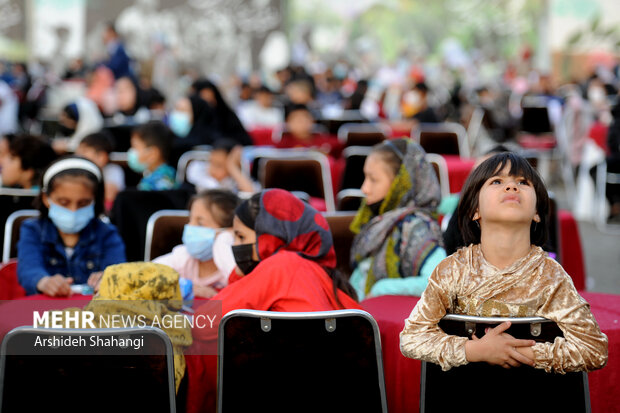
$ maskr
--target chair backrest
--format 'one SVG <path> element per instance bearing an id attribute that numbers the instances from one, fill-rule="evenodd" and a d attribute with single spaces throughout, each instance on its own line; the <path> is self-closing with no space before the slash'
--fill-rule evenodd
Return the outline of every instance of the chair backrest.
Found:
<path id="1" fill-rule="evenodd" d="M 347 146 L 343 152 L 343 157 L 345 160 L 345 164 L 340 184 L 340 189 L 342 190 L 351 188 L 358 189 L 362 186 L 364 179 L 364 174 L 363 169 L 366 158 L 371 152 L 372 148 L 367 146 Z"/>
<path id="2" fill-rule="evenodd" d="M 362 200 L 366 197 L 360 189 L 344 189 L 339 191 L 337 195 L 337 211 L 357 211 L 360 207 Z"/>
<path id="3" fill-rule="evenodd" d="M 511 411 L 529 410 L 542 411 L 569 411 L 590 412 L 590 404 L 588 378 L 586 372 L 577 372 L 562 374 L 547 373 L 541 369 L 535 369 L 528 366 L 507 369 L 485 363 L 470 363 L 444 372 L 438 364 L 422 362 L 421 383 L 420 412 L 453 411 L 467 405 L 472 410 L 495 411 L 500 405 Z M 538 317 L 509 318 L 495 317 L 479 317 L 460 315 L 448 315 L 439 322 L 440 328 L 448 334 L 464 337 L 471 337 L 473 333 L 479 338 L 483 336 L 486 327 L 493 327 L 505 321 L 511 321 L 511 326 L 506 332 L 517 338 L 534 340 L 538 342 L 553 342 L 556 337 L 563 337 L 562 331 L 553 321 Z M 517 391 L 516 397 L 507 397 L 507 392 Z"/>
<path id="4" fill-rule="evenodd" d="M 219 325 L 218 402 L 218 413 L 251 411 L 288 412 L 292 410 L 323 412 L 387 412 L 379 331 L 375 320 L 366 312 L 359 310 L 343 310 L 319 312 L 286 313 L 246 310 L 235 310 L 225 315 Z M 243 388 L 243 398 L 238 394 Z"/>
<path id="5" fill-rule="evenodd" d="M 350 266 L 350 256 L 352 243 L 355 235 L 349 228 L 351 223 L 356 215 L 356 211 L 347 211 L 345 212 L 339 212 L 323 213 L 323 215 L 326 219 L 333 237 L 333 241 L 337 259 L 337 269 L 341 271 L 347 277 L 351 275 L 352 270 Z"/>
<path id="6" fill-rule="evenodd" d="M 336 135 L 340 127 L 345 124 L 356 123 L 367 123 L 368 119 L 363 116 L 359 110 L 345 110 L 338 113 L 328 114 L 324 112 L 320 118 L 316 120 L 318 124 L 324 126 L 327 130 L 329 134 Z"/>
<path id="7" fill-rule="evenodd" d="M 352 146 L 372 146 L 383 141 L 391 136 L 391 131 L 389 127 L 383 124 L 373 123 L 344 123 L 338 130 L 338 140 L 347 147 Z"/>
<path id="8" fill-rule="evenodd" d="M 161 210 L 170 209 L 185 210 L 189 200 L 194 191 L 187 189 L 182 189 L 159 191 L 143 191 L 132 189 L 120 192 L 116 199 L 111 212 L 111 221 L 117 228 L 125 244 L 127 262 L 143 260 L 144 256 L 146 237 L 146 229 L 148 221 L 152 214 Z"/>
<path id="9" fill-rule="evenodd" d="M 206 150 L 191 150 L 183 153 L 179 159 L 177 166 L 177 171 L 176 180 L 178 183 L 187 182 L 186 176 L 188 167 L 189 167 L 190 163 L 197 161 L 208 162 L 210 155 L 210 151 Z"/>
<path id="10" fill-rule="evenodd" d="M 335 211 L 335 204 L 329 164 L 327 157 L 319 152 L 309 151 L 304 153 L 294 154 L 292 153 L 284 157 L 264 157 L 260 160 L 258 176 L 260 182 L 264 188 L 279 188 L 291 191 L 302 191 L 307 193 L 311 196 L 325 199 L 327 211 Z"/>
<path id="11" fill-rule="evenodd" d="M 458 155 L 462 157 L 469 157 L 470 153 L 469 144 L 467 140 L 467 134 L 465 128 L 459 124 L 451 122 L 445 122 L 443 123 L 421 123 L 412 131 L 412 135 L 415 141 L 421 145 L 427 153 L 432 153 L 450 155 Z"/>
<path id="12" fill-rule="evenodd" d="M 16 411 L 57 411 L 80 412 L 87 410 L 102 411 L 129 411 L 176 412 L 172 345 L 168 336 L 160 329 L 149 327 L 140 328 L 84 329 L 51 329 L 27 327 L 18 327 L 7 334 L 3 340 L 0 358 L 0 408 L 3 412 Z M 47 343 L 54 339 L 63 340 L 71 339 L 78 340 L 75 345 L 36 345 L 37 341 Z M 91 345 L 108 341 L 119 343 L 120 339 L 129 340 L 133 343 L 139 343 L 137 350 L 132 345 L 124 347 L 120 345 Z M 129 390 L 133 397 L 127 397 Z"/>
<path id="13" fill-rule="evenodd" d="M 541 103 L 531 103 L 529 104 L 524 101 L 522 108 L 521 127 L 521 131 L 533 134 L 544 134 L 553 132 L 553 128 L 550 120 L 547 106 Z"/>
<path id="14" fill-rule="evenodd" d="M 6 262 L 13 258 L 17 257 L 17 243 L 19 239 L 20 228 L 23 221 L 30 218 L 39 216 L 39 210 L 28 209 L 26 210 L 20 210 L 14 212 L 7 218 L 4 229 L 4 236 L 2 258 L 2 262 Z"/>
<path id="15" fill-rule="evenodd" d="M 40 191 L 32 190 L 5 188 L 0 188 L 0 228 L 4 228 L 8 217 L 14 212 L 19 210 L 32 209 L 34 206 L 34 202 Z M 0 237 L 0 248 L 3 248 L 4 244 L 4 237 Z"/>
<path id="16" fill-rule="evenodd" d="M 447 164 L 444 158 L 440 155 L 432 153 L 427 153 L 426 156 L 427 161 L 432 165 L 435 172 L 440 185 L 441 194 L 442 198 L 450 195 L 450 191 L 448 169 Z"/>
<path id="17" fill-rule="evenodd" d="M 174 247 L 181 244 L 184 225 L 189 222 L 189 211 L 185 210 L 162 210 L 152 214 L 147 223 L 146 232 L 144 259 L 147 262 L 162 255 L 169 253 Z"/>

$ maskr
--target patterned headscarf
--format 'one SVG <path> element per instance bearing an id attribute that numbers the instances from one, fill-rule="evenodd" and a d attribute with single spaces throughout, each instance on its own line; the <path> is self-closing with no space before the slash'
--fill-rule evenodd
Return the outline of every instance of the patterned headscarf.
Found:
<path id="1" fill-rule="evenodd" d="M 367 294 L 376 281 L 388 277 L 392 278 L 414 276 L 418 275 L 426 258 L 436 247 L 441 245 L 442 240 L 440 227 L 434 217 L 436 208 L 440 200 L 440 187 L 432 166 L 425 158 L 425 153 L 421 146 L 409 139 L 400 169 L 379 209 L 379 214 L 375 216 L 369 206 L 363 201 L 350 227 L 356 235 L 352 245 L 351 255 L 352 267 L 356 267 L 359 262 L 371 256 L 372 260 L 365 289 Z"/>
<path id="2" fill-rule="evenodd" d="M 261 260 L 267 258 L 281 250 L 286 250 L 295 252 L 302 257 L 314 261 L 324 267 L 329 268 L 336 268 L 336 255 L 333 246 L 333 239 L 326 219 L 310 205 L 301 201 L 289 192 L 281 189 L 271 189 L 261 192 L 259 211 L 255 221 L 255 229 L 258 246 L 258 255 Z"/>
<path id="3" fill-rule="evenodd" d="M 179 274 L 171 268 L 162 264 L 138 262 L 110 265 L 105 269 L 97 295 L 84 309 L 95 313 L 95 320 L 99 320 L 99 314 L 133 314 L 145 316 L 146 325 L 151 325 L 156 318 L 161 321 L 167 315 L 176 315 L 182 306 L 182 301 L 179 283 Z M 185 358 L 182 350 L 193 343 L 190 327 L 170 325 L 162 328 L 167 334 L 171 340 L 174 354 L 175 381 L 177 390 L 185 371 Z"/>

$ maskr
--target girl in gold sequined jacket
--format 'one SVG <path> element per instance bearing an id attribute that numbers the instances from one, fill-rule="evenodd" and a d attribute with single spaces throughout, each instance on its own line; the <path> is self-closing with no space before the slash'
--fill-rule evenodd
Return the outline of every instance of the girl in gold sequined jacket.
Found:
<path id="1" fill-rule="evenodd" d="M 558 262 L 548 257 L 541 248 L 547 237 L 548 194 L 540 177 L 524 158 L 512 153 L 501 153 L 490 158 L 473 171 L 465 184 L 459 210 L 460 219 L 459 226 L 468 245 L 440 262 L 430 277 L 428 286 L 407 320 L 400 336 L 401 351 L 405 356 L 439 364 L 445 370 L 472 362 L 485 362 L 509 368 L 525 364 L 551 372 L 589 371 L 603 367 L 607 363 L 608 342 L 589 309 L 589 305 L 577 292 L 570 277 Z M 510 322 L 505 322 L 490 330 L 480 339 L 474 335 L 472 339 L 445 334 L 437 324 L 446 313 L 462 314 L 476 316 L 515 317 L 538 316 L 555 321 L 565 337 L 556 337 L 553 342 L 537 343 L 531 340 L 517 339 L 505 332 L 510 326 Z"/>

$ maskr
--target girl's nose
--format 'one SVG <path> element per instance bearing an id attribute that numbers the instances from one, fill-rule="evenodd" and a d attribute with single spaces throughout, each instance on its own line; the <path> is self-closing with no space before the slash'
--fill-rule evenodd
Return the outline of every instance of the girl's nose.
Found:
<path id="1" fill-rule="evenodd" d="M 510 181 L 506 184 L 505 189 L 505 191 L 509 192 L 512 191 L 518 191 L 518 186 L 515 181 Z"/>

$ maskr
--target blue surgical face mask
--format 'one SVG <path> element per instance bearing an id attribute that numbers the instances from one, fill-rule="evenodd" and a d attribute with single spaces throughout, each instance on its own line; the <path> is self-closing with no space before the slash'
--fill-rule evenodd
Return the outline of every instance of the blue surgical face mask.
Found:
<path id="1" fill-rule="evenodd" d="M 189 114 L 185 112 L 175 110 L 170 113 L 168 121 L 170 129 L 180 138 L 186 137 L 189 133 L 192 127 Z"/>
<path id="2" fill-rule="evenodd" d="M 60 231 L 66 234 L 73 234 L 78 233 L 87 226 L 90 221 L 95 217 L 94 207 L 94 203 L 74 211 L 51 202 L 49 207 L 48 216 L 57 228 Z"/>
<path id="3" fill-rule="evenodd" d="M 213 246 L 217 231 L 216 229 L 205 227 L 190 225 L 185 225 L 182 238 L 183 243 L 187 249 L 189 254 L 200 261 L 207 261 L 213 259 Z"/>
<path id="4" fill-rule="evenodd" d="M 138 151 L 133 148 L 130 148 L 127 153 L 127 157 L 128 165 L 134 172 L 138 173 L 142 173 L 147 169 L 147 165 L 140 162 L 139 160 Z"/>

